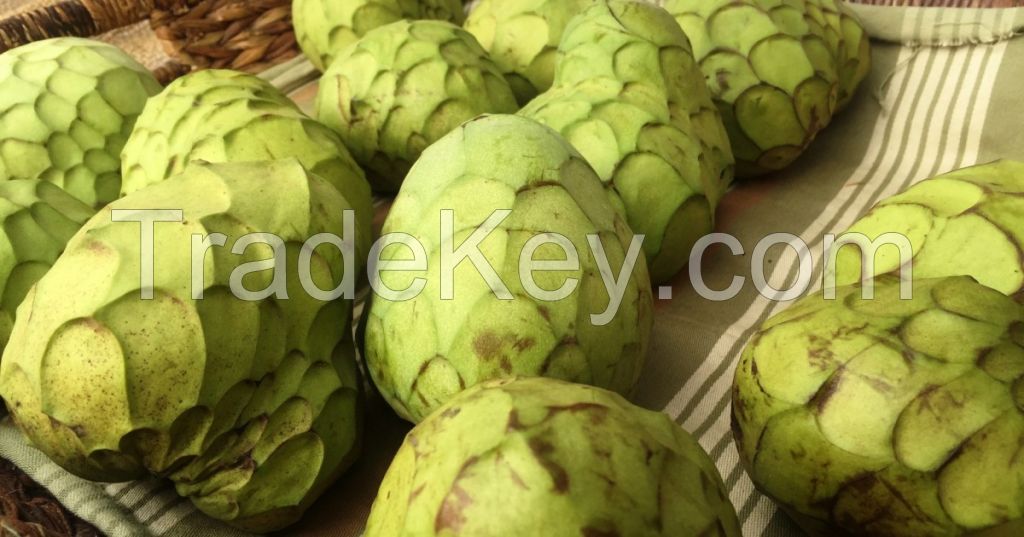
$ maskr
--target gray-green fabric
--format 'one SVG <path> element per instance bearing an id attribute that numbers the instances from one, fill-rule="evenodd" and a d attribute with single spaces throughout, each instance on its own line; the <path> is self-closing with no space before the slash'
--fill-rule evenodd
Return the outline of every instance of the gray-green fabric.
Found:
<path id="1" fill-rule="evenodd" d="M 843 231 L 876 203 L 918 181 L 953 169 L 1002 158 L 1024 159 L 1024 139 L 1019 122 L 1024 105 L 1024 37 L 1012 37 L 1024 31 L 1024 9 L 961 9 L 855 6 L 871 34 L 883 40 L 874 42 L 874 70 L 854 102 L 819 136 L 805 156 L 783 173 L 736 185 L 724 198 L 718 212 L 718 231 L 736 236 L 746 253 L 735 257 L 724 248 L 712 248 L 704 258 L 702 273 L 708 288 L 725 289 L 736 275 L 747 279 L 739 296 L 726 302 L 710 302 L 697 295 L 684 272 L 656 303 L 652 347 L 634 401 L 642 406 L 666 412 L 700 440 L 717 464 L 739 514 L 745 536 L 786 537 L 801 535 L 768 499 L 757 493 L 741 467 L 729 427 L 729 393 L 734 367 L 742 349 L 758 325 L 786 305 L 763 298 L 752 285 L 750 264 L 755 243 L 771 233 L 792 233 L 811 245 L 819 278 L 823 235 Z M 13 461 L 57 496 L 68 508 L 110 535 L 162 535 L 205 536 L 240 535 L 192 510 L 187 502 L 175 499 L 171 487 L 156 481 L 125 485 L 94 485 L 70 476 L 23 444 L 13 427 L 5 421 L 0 428 L 0 455 Z M 300 525 L 285 533 L 290 536 L 352 537 L 359 534 L 381 476 L 407 427 L 385 410 L 378 410 L 368 421 L 365 454 L 355 467 L 314 505 Z M 782 289 L 795 279 L 798 265 L 794 251 L 778 246 L 767 251 L 767 282 Z M 273 73 L 272 80 L 293 90 L 292 96 L 304 106 L 316 96 L 314 86 L 294 84 L 311 72 L 309 67 L 296 64 Z"/>
<path id="2" fill-rule="evenodd" d="M 201 513 L 187 500 L 180 498 L 166 482 L 152 480 L 114 484 L 94 483 L 72 475 L 51 462 L 40 452 L 25 445 L 23 438 L 8 416 L 0 422 L 0 455 L 12 462 L 38 483 L 53 493 L 67 509 L 93 524 L 96 528 L 110 536 L 127 537 L 156 535 L 168 537 L 197 537 L 211 535 L 222 537 L 244 537 L 250 534 L 239 531 L 212 520 Z"/>

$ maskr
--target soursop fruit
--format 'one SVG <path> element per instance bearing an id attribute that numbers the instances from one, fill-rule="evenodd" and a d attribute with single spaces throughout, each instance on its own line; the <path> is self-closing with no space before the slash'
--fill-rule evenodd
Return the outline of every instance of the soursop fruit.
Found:
<path id="1" fill-rule="evenodd" d="M 870 69 L 871 60 L 868 36 L 852 12 L 839 0 L 645 0 L 664 8 L 675 17 L 690 40 L 696 59 L 703 69 L 710 89 L 723 115 L 737 162 L 737 175 L 750 177 L 785 168 L 804 152 L 814 139 L 849 102 Z"/>
<path id="2" fill-rule="evenodd" d="M 888 277 L 875 284 L 874 299 L 861 298 L 861 287 L 842 287 L 833 301 L 819 295 L 808 297 L 767 321 L 746 347 L 736 372 L 733 400 L 733 427 L 742 460 L 757 487 L 778 502 L 810 535 L 826 537 L 874 535 L 896 537 L 987 535 L 1017 536 L 1024 525 L 1024 494 L 1019 485 L 1024 463 L 1019 456 L 1024 440 L 1024 308 L 1014 300 L 965 276 L 914 280 L 912 300 L 901 300 L 899 279 Z"/>
<path id="3" fill-rule="evenodd" d="M 325 232 L 346 238 L 342 212 L 351 205 L 330 183 L 308 172 L 294 159 L 271 162 L 190 165 L 180 176 L 133 193 L 103 209 L 72 238 L 62 256 L 29 293 L 21 307 L 0 368 L 0 391 L 16 422 L 34 446 L 72 473 L 96 481 L 123 481 L 151 475 L 165 476 L 204 513 L 251 531 L 273 531 L 294 522 L 317 496 L 352 462 L 358 449 L 361 426 L 360 384 L 351 337 L 352 301 L 314 295 L 311 286 L 328 291 L 352 275 L 333 244 L 306 251 L 301 247 L 308 238 Z M 140 219 L 147 208 L 168 211 L 152 228 L 152 282 L 141 279 L 146 245 L 138 221 L 112 221 L 113 217 Z M 194 236 L 224 243 L 193 258 Z M 278 236 L 279 244 L 250 234 L 254 231 Z"/>
<path id="4" fill-rule="evenodd" d="M 334 57 L 372 29 L 405 19 L 424 19 L 441 20 L 461 24 L 465 18 L 462 0 L 293 0 L 292 8 L 293 20 L 297 41 L 307 58 L 322 71 L 332 63 Z"/>
<path id="5" fill-rule="evenodd" d="M 532 101 L 520 113 L 559 130 L 590 163 L 616 199 L 621 199 L 625 216 L 634 232 L 645 235 L 644 247 L 653 281 L 658 284 L 667 281 L 688 262 L 690 252 L 697 239 L 713 231 L 715 208 L 733 178 L 734 163 L 726 133 L 687 40 L 672 17 L 659 8 L 635 2 L 599 0 L 568 24 L 559 49 L 560 63 L 556 69 L 553 88 Z"/>
<path id="6" fill-rule="evenodd" d="M 508 83 L 472 35 L 458 27 L 443 21 L 424 20 L 420 21 L 399 21 L 370 31 L 353 46 L 340 53 L 322 77 L 316 105 L 318 119 L 337 131 L 357 161 L 369 171 L 375 190 L 396 192 L 409 169 L 425 148 L 467 120 L 485 113 L 515 113 L 518 107 Z"/>
<path id="7" fill-rule="evenodd" d="M 629 394 L 635 385 L 645 358 L 652 321 L 649 275 L 638 241 L 611 204 L 597 175 L 574 149 L 554 131 L 522 116 L 495 115 L 469 121 L 427 149 L 408 176 L 385 223 L 383 233 L 403 233 L 422 244 L 427 262 L 420 270 L 382 272 L 368 313 L 365 356 L 368 369 L 381 393 L 402 417 L 417 422 L 463 389 L 488 379 L 518 375 L 549 376 L 591 384 Z M 565 269 L 543 268 L 524 278 L 520 258 L 556 262 L 569 260 L 575 251 L 579 261 Z M 480 268 L 468 259 L 449 269 L 456 248 L 471 248 L 479 237 Z M 381 261 L 409 261 L 409 247 L 393 243 L 382 250 Z M 617 308 L 601 277 L 610 273 L 621 279 L 623 294 Z M 380 283 L 395 292 L 409 289 L 424 277 L 422 292 L 385 298 L 380 292 Z M 605 258 L 592 254 L 594 242 L 604 250 Z M 442 232 L 447 216 L 453 227 Z M 627 258 L 636 262 L 625 267 Z"/>
<path id="8" fill-rule="evenodd" d="M 481 0 L 471 11 L 465 22 L 465 28 L 477 38 L 509 81 L 521 106 L 525 104 L 551 87 L 557 62 L 557 50 L 564 31 L 570 20 L 591 5 L 596 0 Z"/>
<path id="9" fill-rule="evenodd" d="M 1 354 L 9 338 L 17 309 L 29 290 L 50 268 L 64 249 L 68 241 L 96 211 L 51 183 L 45 181 L 21 179 L 0 182 L 0 266 L 0 348 Z"/>
<path id="10" fill-rule="evenodd" d="M 1021 253 L 1024 243 L 1024 162 L 999 161 L 993 163 L 966 168 L 923 181 L 880 203 L 836 239 L 843 240 L 853 234 L 860 234 L 872 241 L 886 239 L 885 234 L 895 233 L 905 237 L 912 249 L 910 262 L 914 279 L 962 275 L 972 276 L 981 283 L 1007 294 L 1019 294 L 1024 287 L 1024 264 Z M 854 246 L 844 246 L 837 253 L 834 276 L 838 286 L 860 282 L 865 268 L 860 250 Z M 899 273 L 903 264 L 896 246 L 879 246 L 869 276 Z"/>
<path id="11" fill-rule="evenodd" d="M 388 537 L 458 535 L 499 535 L 507 537 L 559 536 L 740 537 L 740 528 L 725 487 L 712 461 L 695 440 L 665 415 L 637 407 L 612 392 L 546 378 L 492 380 L 470 389 L 445 404 L 410 432 L 387 472 L 369 518 L 366 537 Z"/>
<path id="12" fill-rule="evenodd" d="M 179 78 L 147 104 L 123 151 L 123 193 L 128 194 L 178 174 L 192 161 L 221 162 L 268 161 L 295 157 L 306 169 L 330 182 L 351 204 L 356 214 L 357 249 L 361 258 L 368 252 L 371 235 L 372 208 L 369 185 L 363 172 L 334 132 L 303 114 L 287 96 L 267 82 L 255 76 L 228 70 L 203 70 Z"/>
<path id="13" fill-rule="evenodd" d="M 737 176 L 750 177 L 781 169 L 793 162 L 848 103 L 871 68 L 869 37 L 851 11 L 838 0 L 641 0 L 665 9 L 676 19 L 687 36 L 726 126 L 737 162 Z M 598 0 L 483 0 L 467 19 L 466 27 L 490 53 L 509 79 L 522 105 L 551 87 L 558 58 L 556 51 L 569 20 Z"/>
<path id="14" fill-rule="evenodd" d="M 121 50 L 111 45 L 92 40 L 75 38 L 56 38 L 35 42 L 0 53 L 0 180 L 39 179 L 55 184 L 88 205 L 98 207 L 117 198 L 121 190 L 120 153 L 147 99 L 162 89 L 151 73 Z"/>

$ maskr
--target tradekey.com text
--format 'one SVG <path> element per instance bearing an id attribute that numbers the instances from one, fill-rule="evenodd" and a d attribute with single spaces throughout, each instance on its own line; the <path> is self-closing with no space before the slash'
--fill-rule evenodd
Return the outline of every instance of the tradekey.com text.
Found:
<path id="1" fill-rule="evenodd" d="M 342 237 L 327 233 L 310 236 L 301 245 L 269 233 L 254 232 L 232 238 L 220 233 L 191 236 L 191 297 L 199 301 L 207 288 L 205 269 L 211 249 L 230 247 L 230 253 L 251 261 L 239 263 L 230 274 L 229 287 L 234 296 L 242 300 L 289 299 L 288 277 L 298 276 L 303 290 L 313 298 L 325 301 L 354 297 L 358 288 L 354 231 L 356 215 L 348 209 L 343 214 L 345 231 Z M 455 211 L 447 209 L 439 211 L 439 234 L 432 240 L 403 233 L 388 233 L 375 240 L 366 257 L 367 278 L 374 294 L 387 301 L 411 301 L 426 290 L 430 278 L 436 278 L 441 301 L 456 299 L 456 268 L 468 262 L 497 298 L 510 301 L 515 297 L 481 248 L 512 211 L 497 210 L 475 228 L 455 230 Z M 598 234 L 587 235 L 582 245 L 559 233 L 538 233 L 528 240 L 518 254 L 518 276 L 521 289 L 535 300 L 553 302 L 565 299 L 576 290 L 581 280 L 581 255 L 595 263 L 609 300 L 605 311 L 590 315 L 594 325 L 607 325 L 616 315 L 632 274 L 643 255 L 644 235 L 634 235 L 621 263 L 612 263 Z M 751 252 L 751 279 L 758 293 L 773 301 L 792 301 L 806 294 L 814 281 L 814 252 L 799 236 L 777 232 L 760 239 Z M 898 255 L 901 278 L 901 298 L 911 300 L 912 245 L 905 236 L 891 232 L 872 240 L 863 234 L 846 233 L 841 236 L 824 235 L 822 247 L 824 268 L 821 272 L 821 283 L 826 299 L 835 299 L 837 255 L 846 246 L 859 249 L 863 275 L 873 274 L 876 255 L 884 246 L 894 247 Z M 138 223 L 141 243 L 140 275 L 143 299 L 152 299 L 158 226 L 185 222 L 183 211 L 172 209 L 111 210 L 112 222 Z M 713 244 L 725 245 L 735 257 L 746 253 L 737 237 L 717 232 L 700 238 L 690 252 L 688 275 L 695 292 L 706 300 L 720 302 L 735 298 L 747 283 L 744 277 L 734 276 L 726 289 L 710 289 L 701 272 L 703 256 Z M 793 250 L 798 260 L 798 271 L 788 288 L 778 289 L 769 284 L 766 268 L 769 249 L 779 246 Z M 343 260 L 343 276 L 333 289 L 321 289 L 312 276 L 312 263 L 320 248 L 337 248 Z M 270 273 L 266 287 L 254 291 L 242 283 L 248 275 Z M 564 273 L 557 288 L 543 287 L 537 283 L 537 274 Z M 398 289 L 389 286 L 387 274 L 404 273 L 406 286 Z M 862 281 L 864 298 L 872 298 L 872 279 L 866 276 Z M 671 299 L 671 287 L 660 287 L 655 294 L 659 299 Z M 289 252 L 297 249 L 297 267 L 289 267 Z"/>

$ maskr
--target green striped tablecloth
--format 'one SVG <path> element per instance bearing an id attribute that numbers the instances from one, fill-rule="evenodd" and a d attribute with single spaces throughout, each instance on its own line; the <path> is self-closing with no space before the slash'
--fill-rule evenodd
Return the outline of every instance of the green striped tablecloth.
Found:
<path id="1" fill-rule="evenodd" d="M 711 302 L 697 296 L 683 274 L 675 283 L 672 299 L 658 301 L 651 354 L 635 400 L 642 406 L 665 411 L 696 436 L 718 464 L 743 523 L 744 535 L 779 537 L 800 534 L 769 501 L 757 493 L 741 468 L 729 425 L 729 392 L 734 366 L 742 348 L 756 327 L 787 304 L 770 302 L 757 293 L 750 281 L 750 253 L 761 237 L 781 231 L 802 237 L 820 261 L 823 234 L 844 230 L 876 202 L 920 180 L 953 169 L 1002 158 L 1024 159 L 1024 38 L 1012 38 L 1024 30 L 1024 8 L 992 9 L 959 9 L 856 6 L 877 41 L 874 48 L 874 69 L 854 104 L 821 135 L 807 155 L 782 174 L 737 185 L 725 198 L 719 212 L 719 231 L 736 236 L 747 254 L 733 257 L 725 248 L 710 250 L 701 269 L 709 288 L 725 289 L 736 275 L 748 279 L 741 294 L 728 302 Z M 0 422 L 0 456 L 10 459 L 48 489 L 71 510 L 110 535 L 222 536 L 242 535 L 202 516 L 159 481 L 111 485 L 93 484 L 71 477 L 24 444 L 9 422 Z M 358 464 L 313 507 L 305 520 L 286 534 L 339 537 L 359 535 L 379 479 L 407 427 L 377 403 L 369 419 L 366 452 Z M 267 75 L 288 89 L 299 103 L 308 105 L 315 92 L 308 67 L 290 66 Z M 768 252 L 768 282 L 780 289 L 796 277 L 795 252 L 779 247 Z"/>

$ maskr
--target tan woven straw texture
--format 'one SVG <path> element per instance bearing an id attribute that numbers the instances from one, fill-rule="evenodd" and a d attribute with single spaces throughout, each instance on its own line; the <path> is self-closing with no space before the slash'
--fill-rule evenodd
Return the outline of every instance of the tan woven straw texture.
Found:
<path id="1" fill-rule="evenodd" d="M 102 35 L 101 39 L 121 47 L 145 65 L 154 70 L 169 61 L 169 57 L 157 43 L 157 38 L 146 21 L 141 21 L 133 25 L 111 31 Z M 46 7 L 53 6 L 58 3 L 51 0 L 0 0 L 0 16 L 9 17 Z"/>
<path id="2" fill-rule="evenodd" d="M 166 82 L 194 68 L 229 68 L 258 73 L 299 54 L 291 23 L 290 0 L 0 0 L 0 51 L 32 41 L 62 35 L 96 37 L 123 48 L 158 75 L 162 82 Z"/>
<path id="3" fill-rule="evenodd" d="M 97 36 L 124 49 L 153 71 L 165 83 L 194 68 L 229 68 L 258 73 L 300 54 L 291 25 L 290 0 L 0 0 L 0 52 L 23 43 L 58 35 Z M 862 4 L 942 7 L 1007 7 L 1024 5 L 1024 0 L 848 0 Z"/>

